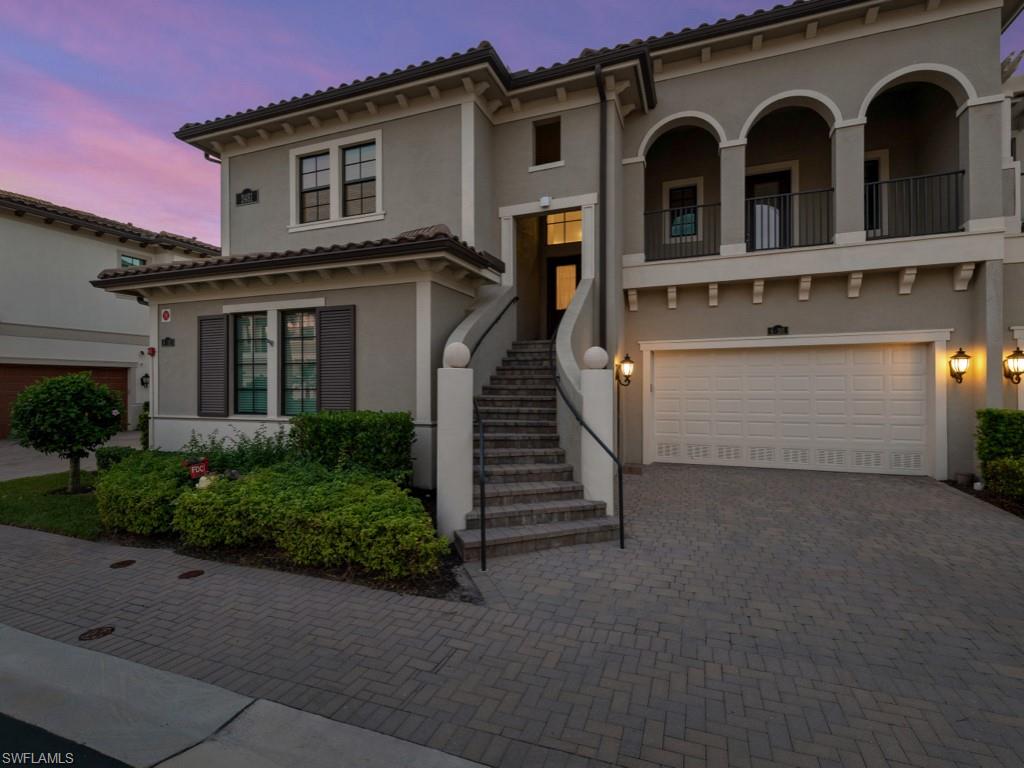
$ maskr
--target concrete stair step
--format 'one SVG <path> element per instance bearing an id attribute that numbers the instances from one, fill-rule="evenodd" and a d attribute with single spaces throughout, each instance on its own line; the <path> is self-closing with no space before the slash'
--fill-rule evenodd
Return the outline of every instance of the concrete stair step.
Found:
<path id="1" fill-rule="evenodd" d="M 573 480 L 573 467 L 569 464 L 540 463 L 542 464 L 516 464 L 488 466 L 487 470 L 486 485 L 528 482 L 532 483 L 569 480 Z M 479 466 L 474 470 L 474 482 L 479 483 Z"/>
<path id="2" fill-rule="evenodd" d="M 526 369 L 549 372 L 551 367 L 549 358 L 541 356 L 536 358 L 505 357 L 500 363 L 500 367 L 505 368 Z"/>
<path id="3" fill-rule="evenodd" d="M 553 419 L 506 419 L 482 418 L 485 432 L 492 431 L 499 433 L 536 434 L 557 434 L 557 422 Z M 478 433 L 477 425 L 474 425 L 474 433 Z"/>
<path id="4" fill-rule="evenodd" d="M 527 434 L 502 432 L 485 432 L 485 448 L 488 459 L 494 449 L 520 448 L 524 449 L 537 448 L 559 448 L 559 437 L 556 432 Z M 477 433 L 474 429 L 474 449 L 479 450 L 479 439 Z"/>
<path id="5" fill-rule="evenodd" d="M 516 381 L 504 384 L 492 382 L 482 387 L 483 396 L 495 395 L 502 396 L 517 395 L 554 397 L 556 390 L 552 379 L 541 383 L 527 383 Z"/>
<path id="6" fill-rule="evenodd" d="M 500 407 L 478 404 L 478 411 L 482 419 L 487 423 L 495 419 L 532 420 L 555 420 L 557 411 L 554 407 L 546 408 L 533 405 Z"/>
<path id="7" fill-rule="evenodd" d="M 489 531 L 493 528 L 539 524 L 539 523 L 602 518 L 606 518 L 606 505 L 602 502 L 596 502 L 583 499 L 570 499 L 545 502 L 535 502 L 527 504 L 518 504 L 487 508 L 487 526 Z M 475 508 L 467 515 L 466 524 L 468 530 L 478 530 L 480 526 L 479 508 Z"/>
<path id="8" fill-rule="evenodd" d="M 535 408 L 556 409 L 556 402 L 554 396 L 542 395 L 531 395 L 524 393 L 518 394 L 494 395 L 480 395 L 476 397 L 477 405 L 482 408 Z"/>
<path id="9" fill-rule="evenodd" d="M 617 536 L 617 523 L 610 518 L 564 521 L 487 529 L 487 557 L 498 557 L 506 555 L 519 554 L 570 545 L 611 540 Z M 465 561 L 480 560 L 480 530 L 467 530 L 455 531 L 455 542 L 457 550 Z"/>
<path id="10" fill-rule="evenodd" d="M 551 341 L 548 339 L 543 339 L 541 340 L 517 340 L 512 343 L 512 349 L 523 349 L 527 350 L 538 349 L 549 349 L 551 345 Z"/>
<path id="11" fill-rule="evenodd" d="M 516 504 L 563 499 L 582 499 L 583 489 L 582 484 L 571 480 L 527 482 L 489 483 L 484 487 L 488 508 L 501 506 L 507 504 Z M 473 497 L 476 504 L 479 499 L 479 485 L 473 485 Z"/>
<path id="12" fill-rule="evenodd" d="M 488 435 L 486 460 L 488 467 L 515 464 L 556 464 L 564 462 L 565 454 L 564 449 L 556 447 L 548 448 L 523 448 L 519 447 L 507 448 L 491 448 L 489 436 Z M 474 450 L 474 468 L 479 467 L 479 447 Z"/>

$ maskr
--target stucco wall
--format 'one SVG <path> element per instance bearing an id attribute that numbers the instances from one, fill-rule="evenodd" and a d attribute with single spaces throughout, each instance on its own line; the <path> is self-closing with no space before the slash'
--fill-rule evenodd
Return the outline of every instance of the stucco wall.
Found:
<path id="1" fill-rule="evenodd" d="M 447 224 L 456 234 L 461 231 L 461 151 L 460 108 L 456 106 L 383 122 L 377 125 L 234 156 L 229 159 L 230 198 L 228 212 L 232 253 L 293 249 L 361 241 L 393 236 L 406 230 L 439 223 Z M 382 220 L 360 224 L 342 225 L 300 232 L 289 232 L 291 175 L 294 171 L 289 160 L 290 150 L 329 141 L 344 142 L 346 136 L 358 135 L 377 128 L 381 129 L 382 185 L 382 206 L 386 214 Z M 259 189 L 259 204 L 234 206 L 234 195 L 246 188 Z"/>
<path id="2" fill-rule="evenodd" d="M 626 350 L 637 362 L 642 359 L 639 340 L 655 340 L 765 336 L 767 328 L 775 324 L 788 325 L 790 334 L 844 333 L 877 331 L 953 329 L 949 344 L 954 351 L 961 344 L 973 355 L 983 354 L 984 279 L 976 276 L 967 291 L 957 292 L 952 289 L 952 275 L 949 269 L 920 270 L 910 295 L 897 295 L 897 272 L 865 274 L 859 299 L 848 299 L 845 276 L 813 278 L 810 301 L 802 302 L 797 299 L 797 279 L 767 281 L 762 305 L 752 304 L 750 282 L 720 284 L 718 307 L 709 307 L 707 286 L 678 288 L 678 309 L 667 310 L 664 288 L 639 291 L 639 311 L 626 313 Z M 950 381 L 948 388 L 949 473 L 970 472 L 974 470 L 973 445 L 974 411 L 984 404 L 984 377 L 974 370 L 960 386 Z M 626 461 L 638 464 L 642 459 L 642 397 L 648 372 L 638 365 L 633 385 L 623 391 L 624 452 Z"/>
<path id="3" fill-rule="evenodd" d="M 327 306 L 355 304 L 356 308 L 356 405 L 360 409 L 415 412 L 416 392 L 415 284 L 405 284 L 301 293 L 275 294 L 252 299 L 252 303 L 323 297 Z M 171 304 L 172 322 L 159 324 L 160 337 L 170 336 L 175 339 L 174 347 L 160 347 L 158 351 L 159 413 L 165 416 L 195 416 L 197 409 L 197 318 L 202 315 L 221 314 L 225 304 L 239 304 L 246 299 L 215 299 Z"/>

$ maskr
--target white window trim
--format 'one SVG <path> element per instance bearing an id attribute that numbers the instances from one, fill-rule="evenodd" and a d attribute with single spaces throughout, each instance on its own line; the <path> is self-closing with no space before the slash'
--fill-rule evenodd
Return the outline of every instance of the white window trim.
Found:
<path id="1" fill-rule="evenodd" d="M 529 173 L 548 170 L 565 166 L 565 159 L 542 164 L 528 166 L 528 170 Z"/>
<path id="2" fill-rule="evenodd" d="M 831 334 L 802 334 L 775 336 L 639 341 L 642 354 L 641 371 L 647 382 L 642 388 L 642 425 L 643 429 L 642 460 L 645 465 L 656 461 L 654 438 L 654 380 L 655 352 L 670 351 L 736 348 L 759 348 L 872 344 L 915 343 L 929 344 L 932 354 L 930 393 L 932 397 L 934 431 L 931 442 L 932 456 L 932 476 L 943 481 L 948 475 L 947 387 L 950 380 L 948 369 L 948 344 L 954 329 L 924 329 L 919 330 L 839 333 Z"/>
<path id="3" fill-rule="evenodd" d="M 669 210 L 670 193 L 672 189 L 682 187 L 695 186 L 697 191 L 696 198 L 696 204 L 698 208 L 702 205 L 704 200 L 703 183 L 703 176 L 665 181 L 662 185 L 662 211 Z M 681 237 L 688 238 L 693 238 L 691 242 L 703 242 L 701 217 L 698 210 L 695 235 Z M 670 228 L 661 230 L 664 244 L 672 243 L 672 239 L 669 235 Z"/>
<path id="4" fill-rule="evenodd" d="M 313 308 L 325 306 L 325 297 L 320 297 L 312 298 L 236 304 L 225 304 L 222 308 L 223 314 L 230 314 L 256 312 L 275 310 L 283 310 Z"/>
<path id="5" fill-rule="evenodd" d="M 290 220 L 287 231 L 294 232 L 378 221 L 384 218 L 386 213 L 383 207 L 383 160 L 382 131 L 378 129 L 360 134 L 350 135 L 294 148 L 289 151 L 289 162 Z M 371 142 L 375 142 L 376 182 L 375 212 L 354 216 L 342 217 L 341 192 L 343 179 L 342 150 L 353 145 Z M 329 153 L 330 200 L 329 219 L 320 221 L 303 223 L 299 221 L 299 178 L 300 158 L 325 151 Z"/>

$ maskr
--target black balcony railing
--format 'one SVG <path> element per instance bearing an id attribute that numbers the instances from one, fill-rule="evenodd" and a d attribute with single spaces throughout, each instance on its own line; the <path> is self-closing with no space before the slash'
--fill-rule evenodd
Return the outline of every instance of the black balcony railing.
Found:
<path id="1" fill-rule="evenodd" d="M 963 170 L 865 183 L 865 231 L 868 240 L 955 232 L 963 229 Z"/>
<path id="2" fill-rule="evenodd" d="M 824 189 L 749 198 L 745 202 L 747 250 L 751 251 L 823 245 L 832 242 L 834 230 L 834 214 L 833 189 Z"/>
<path id="3" fill-rule="evenodd" d="M 677 259 L 718 254 L 720 244 L 720 204 L 716 203 L 645 212 L 645 260 Z"/>

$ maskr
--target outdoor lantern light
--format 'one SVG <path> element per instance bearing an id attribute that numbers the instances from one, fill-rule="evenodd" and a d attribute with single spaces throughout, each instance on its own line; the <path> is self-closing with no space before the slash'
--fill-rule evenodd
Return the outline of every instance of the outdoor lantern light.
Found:
<path id="1" fill-rule="evenodd" d="M 1004 376 L 1009 379 L 1015 384 L 1020 384 L 1024 370 L 1024 353 L 1018 346 L 1011 355 L 1004 359 Z"/>
<path id="2" fill-rule="evenodd" d="M 617 365 L 616 378 L 618 382 L 621 386 L 629 386 L 631 382 L 631 378 L 635 369 L 635 364 L 627 353 L 622 361 Z"/>
<path id="3" fill-rule="evenodd" d="M 144 388 L 148 388 L 150 383 L 150 373 L 144 373 L 140 378 L 140 385 Z"/>
<path id="4" fill-rule="evenodd" d="M 962 383 L 964 374 L 968 369 L 971 357 L 961 347 L 950 359 L 949 364 L 951 376 L 958 383 Z"/>

